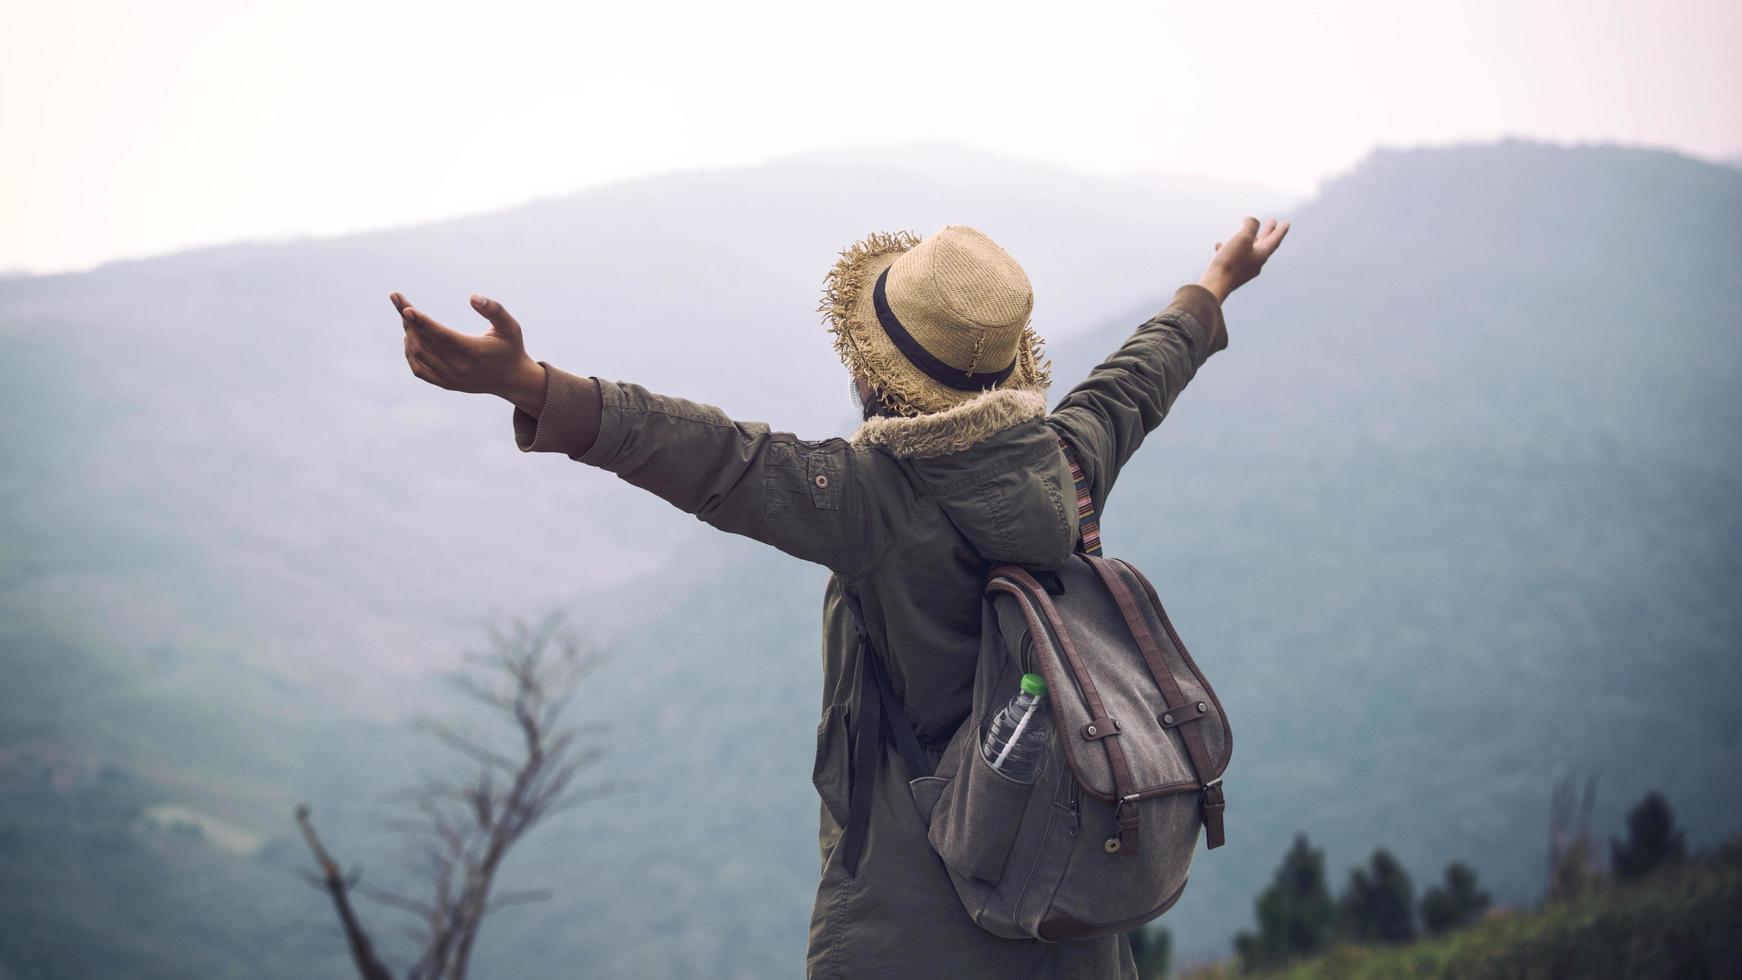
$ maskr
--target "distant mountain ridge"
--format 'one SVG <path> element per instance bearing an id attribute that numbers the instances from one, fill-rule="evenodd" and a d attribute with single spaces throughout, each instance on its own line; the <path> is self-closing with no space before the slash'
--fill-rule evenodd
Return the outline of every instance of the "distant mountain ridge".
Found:
<path id="1" fill-rule="evenodd" d="M 427 389 L 404 372 L 388 288 L 462 324 L 467 291 L 499 295 L 526 325 L 536 357 L 698 400 L 814 438 L 851 429 L 844 379 L 812 310 L 833 250 L 874 228 L 974 223 L 1011 248 L 1033 277 L 1059 397 L 1197 270 L 1244 203 L 1147 201 L 1126 183 L 1085 181 L 1046 199 L 1044 171 L 930 180 L 910 167 L 797 159 L 758 168 L 650 179 L 478 218 L 328 241 L 208 250 L 69 276 L 0 281 L 0 521 L 0 663 L 18 683 L 0 708 L 0 754 L 23 745 L 71 746 L 136 773 L 141 808 L 178 803 L 268 840 L 254 865 L 216 862 L 265 904 L 138 960 L 179 976 L 196 945 L 216 962 L 287 908 L 325 912 L 298 881 L 287 805 L 309 795 L 351 852 L 367 857 L 359 793 L 406 752 L 385 731 L 436 696 L 424 678 L 477 640 L 476 616 L 559 601 L 618 652 L 590 686 L 584 709 L 617 726 L 605 778 L 633 777 L 642 790 L 574 813 L 528 843 L 516 880 L 557 889 L 555 902 L 506 915 L 485 932 L 480 971 L 539 977 L 584 963 L 609 976 L 763 976 L 797 972 L 816 869 L 816 800 L 807 780 L 817 695 L 817 605 L 827 573 L 714 531 L 628 486 L 562 458 L 522 459 L 511 449 L 507 406 Z M 1601 773 L 1600 825 L 1648 788 L 1666 792 L 1697 843 L 1733 833 L 1742 728 L 1727 698 L 1742 679 L 1731 640 L 1742 626 L 1742 460 L 1737 454 L 1742 173 L 1653 151 L 1507 144 L 1377 153 L 1301 207 L 1283 257 L 1228 305 L 1231 345 L 1208 364 L 1122 477 L 1103 527 L 1109 550 L 1144 567 L 1225 703 L 1240 739 L 1229 777 L 1229 847 L 1199 855 L 1187 896 L 1166 918 L 1181 959 L 1223 952 L 1295 829 L 1325 844 L 1333 870 L 1387 845 L 1422 881 L 1455 856 L 1470 861 L 1503 902 L 1531 895 L 1544 842 L 1548 784 L 1563 765 Z M 678 784 L 715 814 L 648 829 L 649 806 Z M 0 786 L 53 812 L 79 795 L 45 797 L 0 766 Z M 704 876 L 674 855 L 715 854 Z"/>

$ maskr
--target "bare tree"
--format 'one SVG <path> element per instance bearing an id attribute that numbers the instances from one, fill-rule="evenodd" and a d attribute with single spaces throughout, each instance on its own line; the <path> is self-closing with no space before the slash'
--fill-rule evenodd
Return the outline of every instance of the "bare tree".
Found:
<path id="1" fill-rule="evenodd" d="M 329 895 L 349 946 L 351 956 L 362 980 L 395 980 L 353 907 L 352 896 L 357 894 L 416 917 L 421 954 L 405 972 L 405 980 L 464 980 L 477 933 L 486 916 L 499 909 L 548 897 L 543 890 L 492 894 L 495 876 L 506 854 L 532 827 L 554 812 L 610 793 L 608 784 L 573 789 L 575 777 L 601 760 L 603 749 L 576 744 L 579 735 L 590 730 L 563 722 L 561 715 L 573 699 L 581 677 L 598 660 L 598 654 L 582 654 L 572 633 L 561 628 L 561 612 L 553 612 L 535 627 L 516 620 L 507 634 L 493 621 L 488 626 L 492 649 L 468 656 L 468 669 L 451 678 L 461 692 L 510 725 L 507 750 L 441 723 L 426 726 L 442 744 L 477 767 L 470 779 L 457 783 L 436 779 L 401 795 L 413 813 L 388 822 L 412 841 L 414 859 L 430 886 L 426 897 L 414 898 L 364 885 L 359 871 L 344 873 L 316 833 L 306 804 L 297 807 L 295 818 L 321 873 L 303 877 Z"/>

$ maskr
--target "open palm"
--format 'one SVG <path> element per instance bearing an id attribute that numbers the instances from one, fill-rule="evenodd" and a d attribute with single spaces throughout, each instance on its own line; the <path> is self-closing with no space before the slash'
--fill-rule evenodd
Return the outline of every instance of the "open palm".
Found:
<path id="1" fill-rule="evenodd" d="M 1200 282 L 1222 301 L 1236 289 L 1258 276 L 1265 264 L 1281 244 L 1290 227 L 1289 222 L 1270 219 L 1261 226 L 1256 218 L 1247 217 L 1237 231 L 1225 242 L 1216 243 L 1214 257 Z"/>
<path id="2" fill-rule="evenodd" d="M 401 293 L 393 292 L 390 298 L 402 317 L 405 339 L 405 355 L 413 374 L 426 382 L 454 391 L 497 394 L 507 391 L 517 378 L 524 375 L 531 360 L 526 353 L 521 326 L 497 301 L 474 295 L 471 299 L 472 307 L 489 321 L 491 327 L 482 335 L 469 335 L 446 327 L 422 311 L 413 308 Z"/>

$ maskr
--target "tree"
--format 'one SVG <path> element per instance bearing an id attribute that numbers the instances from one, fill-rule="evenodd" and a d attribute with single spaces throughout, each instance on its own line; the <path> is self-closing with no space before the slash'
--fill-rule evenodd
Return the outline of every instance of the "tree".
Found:
<path id="1" fill-rule="evenodd" d="M 575 776 L 600 761 L 602 750 L 577 747 L 578 727 L 558 725 L 582 675 L 598 658 L 579 655 L 577 642 L 565 631 L 559 633 L 560 613 L 553 613 L 534 629 L 517 620 L 508 636 L 491 623 L 492 651 L 468 657 L 471 669 L 452 678 L 461 692 L 509 724 L 510 749 L 464 735 L 445 725 L 430 726 L 442 743 L 477 766 L 474 776 L 459 783 L 435 780 L 404 795 L 414 813 L 391 824 L 409 837 L 431 888 L 428 897 L 417 899 L 363 885 L 360 870 L 343 873 L 316 833 L 307 805 L 297 807 L 295 818 L 321 873 L 304 879 L 328 893 L 362 980 L 394 980 L 353 906 L 350 896 L 357 894 L 416 917 L 422 952 L 404 972 L 405 980 L 464 980 L 478 930 L 487 916 L 502 908 L 547 897 L 542 890 L 492 894 L 495 876 L 507 852 L 534 826 L 557 810 L 609 793 L 608 785 L 570 793 Z"/>
<path id="2" fill-rule="evenodd" d="M 1596 851 L 1590 831 L 1590 817 L 1594 804 L 1596 777 L 1588 775 L 1581 795 L 1575 774 L 1567 773 L 1556 781 L 1551 802 L 1551 836 L 1549 856 L 1548 901 L 1554 902 L 1575 898 L 1587 889 L 1597 876 L 1595 861 Z"/>
<path id="3" fill-rule="evenodd" d="M 1368 869 L 1353 868 L 1339 904 L 1340 928 L 1344 936 L 1357 942 L 1407 942 L 1415 937 L 1413 917 L 1414 895 L 1406 869 L 1382 847 L 1372 854 Z"/>
<path id="4" fill-rule="evenodd" d="M 1490 904 L 1489 893 L 1477 889 L 1475 872 L 1463 862 L 1453 862 L 1445 869 L 1445 884 L 1428 890 L 1420 901 L 1420 915 L 1424 931 L 1431 936 L 1464 927 L 1478 918 Z"/>
<path id="5" fill-rule="evenodd" d="M 1335 909 L 1324 879 L 1323 851 L 1310 847 L 1304 834 L 1297 834 L 1270 884 L 1254 901 L 1259 930 L 1256 934 L 1243 932 L 1235 938 L 1235 948 L 1244 969 L 1257 970 L 1279 965 L 1294 957 L 1313 954 L 1327 948 L 1332 937 Z"/>
<path id="6" fill-rule="evenodd" d="M 1136 966 L 1138 977 L 1142 980 L 1162 980 L 1170 969 L 1171 947 L 1171 934 L 1166 928 L 1158 925 L 1148 925 L 1132 930 L 1127 934 Z"/>
<path id="7" fill-rule="evenodd" d="M 1628 836 L 1626 840 L 1611 840 L 1611 854 L 1616 875 L 1625 880 L 1636 880 L 1659 867 L 1678 863 L 1686 856 L 1682 830 L 1676 829 L 1673 812 L 1662 795 L 1652 791 L 1627 816 Z"/>

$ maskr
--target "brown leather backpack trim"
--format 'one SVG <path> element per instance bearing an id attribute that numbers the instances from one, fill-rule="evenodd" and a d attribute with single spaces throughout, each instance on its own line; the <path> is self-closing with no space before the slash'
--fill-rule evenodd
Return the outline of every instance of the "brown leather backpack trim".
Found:
<path id="1" fill-rule="evenodd" d="M 1012 564 L 994 568 L 987 590 L 1008 592 L 1015 596 L 1028 622 L 1031 634 L 1038 636 L 1054 635 L 1073 678 L 1058 677 L 1048 668 L 1054 665 L 1049 657 L 1036 658 L 1049 685 L 1063 691 L 1074 685 L 1081 690 L 1090 715 L 1097 718 L 1107 717 L 1107 713 L 1091 676 L 1082 661 L 1044 587 L 1025 570 Z M 1115 788 L 1114 794 L 1106 794 L 1097 790 L 1084 778 L 1073 748 L 1074 739 L 1067 739 L 1064 744 L 1067 760 L 1085 791 L 1108 802 L 1114 802 L 1133 791 L 1134 778 L 1118 738 L 1099 739 L 1106 750 Z M 1042 624 L 1042 615 L 1051 626 L 1050 631 Z"/>
<path id="2" fill-rule="evenodd" d="M 1166 711 L 1183 716 L 1187 710 L 1196 711 L 1194 700 L 1185 697 L 1149 625 L 1144 618 L 1130 589 L 1108 559 L 1085 557 L 1113 596 L 1123 618 L 1137 643 L 1147 667 L 1163 695 Z M 1215 778 L 1216 772 L 1199 726 L 1180 729 L 1188 754 L 1200 780 L 1206 783 Z"/>
<path id="3" fill-rule="evenodd" d="M 1176 716 L 1197 715 L 1196 703 L 1185 697 L 1149 625 L 1139 610 L 1134 596 L 1109 559 L 1086 557 L 1114 597 L 1122 616 L 1138 645 L 1148 669 L 1163 693 L 1167 712 Z M 1207 849 L 1219 848 L 1225 840 L 1223 815 L 1225 804 L 1219 773 L 1209 754 L 1200 724 L 1179 728 L 1188 755 L 1204 789 L 1200 811 L 1206 831 Z"/>
<path id="4" fill-rule="evenodd" d="M 1224 734 L 1224 750 L 1215 771 L 1215 777 L 1219 778 L 1225 771 L 1231 760 L 1233 738 L 1231 724 L 1224 709 L 1207 677 L 1197 665 L 1172 624 L 1152 585 L 1140 571 L 1123 559 L 1113 558 L 1122 566 L 1129 571 L 1143 589 L 1165 630 L 1185 664 L 1202 687 L 1209 701 L 1213 705 Z"/>
<path id="5" fill-rule="evenodd" d="M 1098 717 L 1092 719 L 1083 726 L 1083 738 L 1092 741 L 1121 734 L 1121 729 L 1119 724 L 1116 720 L 1109 717 Z"/>

